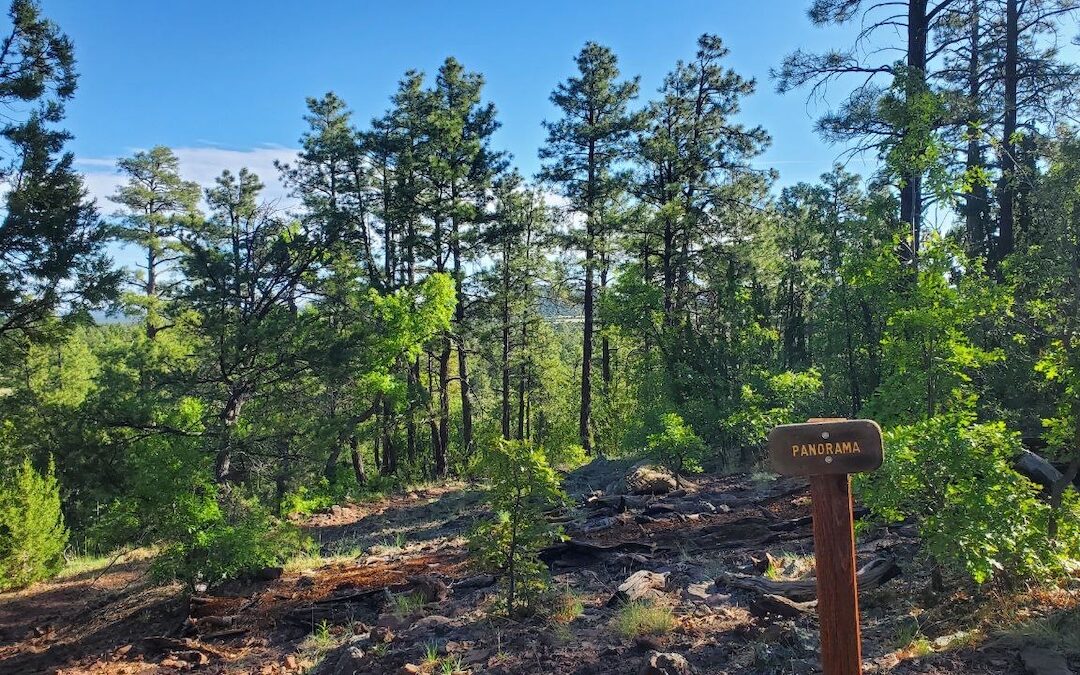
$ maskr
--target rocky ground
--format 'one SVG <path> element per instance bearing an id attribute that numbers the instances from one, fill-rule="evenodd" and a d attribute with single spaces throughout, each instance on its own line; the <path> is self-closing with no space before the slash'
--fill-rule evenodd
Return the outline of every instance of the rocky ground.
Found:
<path id="1" fill-rule="evenodd" d="M 192 671 L 208 673 L 445 673 L 648 673 L 819 673 L 808 490 L 803 480 L 742 475 L 697 477 L 691 485 L 673 486 L 669 477 L 601 459 L 567 476 L 566 486 L 576 506 L 553 517 L 563 523 L 570 540 L 545 552 L 556 592 L 539 617 L 516 622 L 496 612 L 497 585 L 468 566 L 464 534 L 484 512 L 481 490 L 469 484 L 446 484 L 401 493 L 377 503 L 344 504 L 303 523 L 329 557 L 287 570 L 266 570 L 263 579 L 240 582 L 189 597 L 177 586 L 154 586 L 146 576 L 146 560 L 122 559 L 112 566 L 0 597 L 0 673 L 133 673 Z M 1059 675 L 1080 667 L 1080 582 L 1055 589 L 971 589 L 957 582 L 949 594 L 932 594 L 910 526 L 861 532 L 858 544 L 865 670 L 871 673 L 1029 673 Z M 627 621 L 657 619 L 661 626 L 651 633 L 626 627 Z M 638 617 L 621 608 L 628 603 L 662 610 Z"/>

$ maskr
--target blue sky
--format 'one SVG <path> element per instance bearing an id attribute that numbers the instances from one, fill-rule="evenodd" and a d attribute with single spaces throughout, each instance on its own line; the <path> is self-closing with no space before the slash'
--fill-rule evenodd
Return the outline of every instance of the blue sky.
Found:
<path id="1" fill-rule="evenodd" d="M 485 75 L 487 97 L 496 104 L 502 124 L 496 143 L 514 154 L 514 163 L 529 176 L 539 167 L 535 152 L 545 137 L 540 121 L 556 116 L 547 97 L 554 86 L 573 72 L 572 58 L 588 39 L 604 43 L 616 50 L 624 73 L 641 75 L 643 97 L 651 96 L 677 59 L 693 57 L 696 37 L 704 31 L 719 34 L 731 50 L 728 66 L 758 80 L 758 92 L 746 104 L 742 120 L 764 125 L 774 139 L 761 164 L 777 167 L 783 184 L 812 179 L 829 168 L 841 149 L 823 144 L 813 133 L 813 120 L 822 109 L 806 105 L 803 94 L 776 95 L 767 72 L 796 47 L 814 50 L 849 43 L 852 29 L 816 29 L 805 16 L 806 0 L 695 0 L 575 2 L 397 2 L 246 0 L 155 2 L 119 0 L 42 0 L 46 11 L 74 40 L 82 79 L 65 124 L 76 136 L 71 145 L 95 195 L 109 194 L 116 180 L 114 158 L 161 143 L 178 149 L 185 174 L 206 183 L 223 168 L 249 165 L 271 182 L 273 158 L 289 155 L 303 129 L 304 98 L 333 90 L 345 99 L 362 124 L 384 110 L 400 76 L 410 67 L 432 73 L 448 54 Z"/>

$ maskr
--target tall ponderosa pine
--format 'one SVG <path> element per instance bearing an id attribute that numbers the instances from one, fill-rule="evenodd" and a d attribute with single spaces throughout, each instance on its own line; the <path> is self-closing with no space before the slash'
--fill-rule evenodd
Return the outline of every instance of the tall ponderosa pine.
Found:
<path id="1" fill-rule="evenodd" d="M 449 361 L 453 341 L 457 355 L 457 375 L 461 402 L 462 456 L 467 459 L 473 452 L 473 404 L 468 364 L 468 304 L 465 286 L 465 264 L 481 256 L 476 229 L 487 218 L 485 211 L 493 179 L 506 166 L 502 154 L 491 149 L 491 137 L 498 127 L 493 104 L 482 102 L 483 77 L 476 73 L 469 73 L 454 58 L 448 58 L 440 68 L 431 94 L 432 110 L 429 118 L 428 173 L 431 189 L 430 203 L 436 246 L 436 269 L 442 272 L 444 256 L 440 246 L 444 243 L 458 298 L 455 313 L 455 337 L 446 336 L 439 358 L 440 390 L 440 445 L 444 451 L 435 457 L 435 474 L 444 476 L 448 468 L 445 450 L 449 441 L 449 411 L 447 398 L 449 386 Z"/>
<path id="2" fill-rule="evenodd" d="M 206 221 L 194 223 L 181 234 L 185 251 L 182 266 L 187 280 L 180 299 L 200 316 L 198 332 L 210 354 L 197 377 L 197 386 L 216 406 L 215 478 L 220 484 L 232 480 L 232 461 L 237 445 L 236 430 L 244 406 L 267 387 L 297 376 L 309 366 L 300 356 L 304 324 L 298 311 L 304 282 L 326 250 L 323 232 L 280 217 L 269 205 L 258 202 L 263 185 L 255 175 L 243 168 L 238 175 L 225 171 L 205 193 L 211 214 Z"/>
<path id="3" fill-rule="evenodd" d="M 135 153 L 132 157 L 119 160 L 117 164 L 120 171 L 127 176 L 127 180 L 110 199 L 125 208 L 126 212 L 115 232 L 118 239 L 145 250 L 145 266 L 139 266 L 143 273 L 135 283 L 143 296 L 134 301 L 145 314 L 145 326 L 147 337 L 153 340 L 166 321 L 163 303 L 168 299 L 176 281 L 164 277 L 180 256 L 177 233 L 184 220 L 195 217 L 200 190 L 196 183 L 183 180 L 179 174 L 179 160 L 169 148 L 158 146 L 148 151 Z"/>
<path id="4" fill-rule="evenodd" d="M 684 323 L 686 307 L 690 300 L 689 279 L 695 276 L 695 251 L 710 237 L 709 214 L 725 207 L 725 201 L 732 196 L 725 188 L 745 180 L 755 181 L 761 174 L 750 167 L 750 160 L 762 152 L 770 140 L 762 127 L 747 127 L 736 121 L 742 100 L 753 93 L 756 84 L 723 67 L 721 62 L 728 52 L 718 37 L 706 34 L 699 38 L 697 55 L 690 63 L 679 62 L 674 71 L 666 77 L 658 99 L 648 109 L 648 131 L 642 135 L 639 146 L 641 171 L 637 190 L 643 201 L 656 209 L 659 228 L 658 272 L 663 291 L 664 324 L 671 327 Z M 650 260 L 642 260 L 643 269 L 650 268 Z"/>
<path id="5" fill-rule="evenodd" d="M 895 173 L 900 196 L 899 219 L 910 228 L 909 255 L 917 256 L 923 228 L 923 182 L 933 156 L 934 132 L 944 123 L 929 83 L 938 74 L 931 67 L 947 45 L 930 42 L 959 0 L 904 0 L 900 2 L 878 3 L 861 0 L 814 0 L 808 13 L 811 20 L 817 25 L 846 24 L 857 19 L 863 23 L 856 43 L 850 47 L 821 54 L 810 54 L 799 50 L 787 56 L 776 75 L 778 90 L 783 93 L 811 84 L 811 95 L 821 94 L 829 84 L 848 76 L 857 76 L 859 84 L 837 110 L 827 114 L 819 121 L 819 128 L 827 139 L 845 142 L 855 140 L 859 149 L 876 149 L 889 160 L 889 169 Z M 902 55 L 897 61 L 874 61 L 886 50 L 862 48 L 864 42 L 877 39 L 899 26 L 903 28 L 903 42 L 889 46 L 889 51 Z M 881 75 L 888 78 L 886 87 L 878 82 Z"/>
<path id="6" fill-rule="evenodd" d="M 608 210 L 626 184 L 618 169 L 627 157 L 629 142 L 640 118 L 628 109 L 640 89 L 637 78 L 621 82 L 616 56 L 606 47 L 589 42 L 575 58 L 579 73 L 557 87 L 550 98 L 564 116 L 557 121 L 543 123 L 549 135 L 539 155 L 545 162 L 540 178 L 557 186 L 570 202 L 572 209 L 582 215 L 585 227 L 572 233 L 574 247 L 582 252 L 584 272 L 583 299 L 584 328 L 580 391 L 579 435 L 582 447 L 590 454 L 593 449 L 591 421 L 596 256 L 608 235 Z"/>

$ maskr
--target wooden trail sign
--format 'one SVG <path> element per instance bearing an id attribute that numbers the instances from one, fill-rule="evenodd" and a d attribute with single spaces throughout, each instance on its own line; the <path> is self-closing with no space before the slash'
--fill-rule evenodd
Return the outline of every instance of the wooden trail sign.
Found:
<path id="1" fill-rule="evenodd" d="M 814 419 L 804 424 L 780 425 L 771 431 L 768 438 L 770 460 L 775 471 L 785 475 L 809 475 L 811 488 L 819 621 L 821 637 L 821 661 L 825 675 L 861 675 L 861 645 L 850 473 L 873 471 L 882 465 L 883 445 L 880 427 L 871 420 Z"/>

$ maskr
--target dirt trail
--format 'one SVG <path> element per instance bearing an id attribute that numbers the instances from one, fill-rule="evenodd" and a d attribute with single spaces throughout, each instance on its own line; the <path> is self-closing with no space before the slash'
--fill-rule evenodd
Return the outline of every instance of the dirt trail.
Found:
<path id="1" fill-rule="evenodd" d="M 592 674 L 638 673 L 656 652 L 679 655 L 698 673 L 816 673 L 816 619 L 811 608 L 786 618 L 766 612 L 755 592 L 713 584 L 721 571 L 792 579 L 812 574 L 812 542 L 806 486 L 798 480 L 752 480 L 748 475 L 698 477 L 690 489 L 649 497 L 611 495 L 603 491 L 627 470 L 627 462 L 598 462 L 566 477 L 577 506 L 560 515 L 571 541 L 546 553 L 556 588 L 581 605 L 562 620 L 510 621 L 492 612 L 496 587 L 468 567 L 463 534 L 485 513 L 478 487 L 460 483 L 422 488 L 373 503 L 341 505 L 302 523 L 335 563 L 314 569 L 287 572 L 270 581 L 239 583 L 188 600 L 177 585 L 155 586 L 146 578 L 147 561 L 122 561 L 103 574 L 89 573 L 0 596 L 0 673 L 141 673 L 174 672 L 283 674 L 309 672 L 318 661 L 320 673 L 434 673 L 446 663 L 475 674 L 545 673 Z M 1073 625 L 1080 591 L 1071 587 L 1055 593 L 1002 600 L 960 592 L 949 597 L 926 599 L 926 578 L 916 559 L 917 543 L 908 527 L 878 530 L 859 540 L 859 564 L 884 558 L 899 560 L 903 575 L 862 594 L 865 660 L 870 673 L 1024 673 L 1018 642 L 960 630 L 992 622 L 996 612 L 1030 611 L 1033 618 Z M 662 582 L 645 591 L 653 601 L 672 607 L 675 630 L 659 636 L 623 637 L 616 629 L 615 589 L 638 570 Z M 402 599 L 422 596 L 428 603 L 401 605 Z M 428 649 L 438 651 L 439 668 L 428 656 Z"/>

